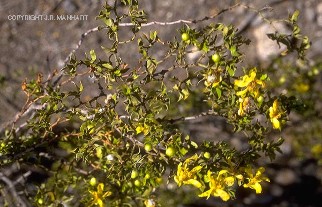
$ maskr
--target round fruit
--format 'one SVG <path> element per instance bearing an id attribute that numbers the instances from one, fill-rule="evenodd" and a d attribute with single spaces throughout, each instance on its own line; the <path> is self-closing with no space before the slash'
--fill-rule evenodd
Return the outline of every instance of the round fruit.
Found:
<path id="1" fill-rule="evenodd" d="M 264 100 L 264 97 L 262 96 L 260 96 L 257 98 L 257 102 L 261 104 Z"/>
<path id="2" fill-rule="evenodd" d="M 211 56 L 212 60 L 214 63 L 218 63 L 220 60 L 220 55 L 217 53 L 216 53 Z"/>
<path id="3" fill-rule="evenodd" d="M 96 150 L 96 154 L 97 158 L 101 159 L 103 155 L 102 154 L 102 148 L 101 147 L 97 147 Z"/>
<path id="4" fill-rule="evenodd" d="M 90 184 L 91 186 L 95 186 L 97 182 L 96 177 L 95 179 L 94 177 L 90 179 Z"/>
<path id="5" fill-rule="evenodd" d="M 166 150 L 166 155 L 170 157 L 173 157 L 175 154 L 175 149 L 172 147 L 168 147 Z"/>
<path id="6" fill-rule="evenodd" d="M 134 184 L 136 187 L 140 187 L 141 185 L 141 181 L 140 180 L 136 180 L 135 179 Z"/>
<path id="7" fill-rule="evenodd" d="M 185 41 L 189 40 L 189 35 L 186 33 L 182 33 L 182 35 L 181 36 L 183 41 Z"/>
<path id="8" fill-rule="evenodd" d="M 209 152 L 205 152 L 203 156 L 207 159 L 209 159 L 211 155 L 210 154 Z"/>
<path id="9" fill-rule="evenodd" d="M 148 172 L 145 176 L 145 179 L 149 179 L 150 178 L 150 174 Z"/>
<path id="10" fill-rule="evenodd" d="M 148 152 L 152 150 L 152 145 L 150 144 L 145 144 L 144 149 Z"/>
<path id="11" fill-rule="evenodd" d="M 138 177 L 139 174 L 137 170 L 132 170 L 131 174 L 131 178 L 134 179 L 137 177 Z"/>
<path id="12" fill-rule="evenodd" d="M 39 197 L 38 202 L 40 205 L 44 203 L 43 201 L 44 200 L 40 198 Z"/>
<path id="13" fill-rule="evenodd" d="M 286 78 L 283 76 L 281 76 L 279 80 L 279 83 L 282 84 L 286 81 Z"/>
<path id="14" fill-rule="evenodd" d="M 156 178 L 155 182 L 156 181 L 159 185 L 160 184 L 164 181 L 163 180 L 162 178 Z"/>

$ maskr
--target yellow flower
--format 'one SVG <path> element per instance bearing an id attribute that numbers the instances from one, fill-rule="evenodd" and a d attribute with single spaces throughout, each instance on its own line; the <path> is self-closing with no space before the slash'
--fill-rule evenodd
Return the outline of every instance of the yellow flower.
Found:
<path id="1" fill-rule="evenodd" d="M 261 167 L 257 170 L 255 176 L 253 175 L 252 170 L 251 168 L 246 168 L 245 170 L 249 177 L 250 178 L 246 178 L 248 181 L 248 183 L 245 183 L 242 187 L 254 189 L 256 192 L 258 194 L 262 192 L 262 188 L 260 184 L 260 182 L 265 181 L 270 182 L 270 180 L 266 177 L 263 174 L 263 173 L 265 170 L 265 168 Z"/>
<path id="2" fill-rule="evenodd" d="M 136 127 L 136 134 L 140 134 L 142 131 L 144 135 L 147 135 L 149 132 L 149 126 L 145 124 L 144 125 L 140 124 L 140 125 Z"/>
<path id="3" fill-rule="evenodd" d="M 226 185 L 228 186 L 232 186 L 234 184 L 235 180 L 235 178 L 231 176 L 230 177 L 226 177 L 224 180 Z"/>
<path id="4" fill-rule="evenodd" d="M 256 98 L 259 97 L 260 93 L 259 92 L 260 87 L 265 87 L 265 85 L 264 81 L 257 79 L 256 78 L 256 68 L 255 68 L 250 71 L 249 75 L 246 75 L 242 76 L 240 80 L 235 80 L 234 85 L 240 88 L 245 88 L 242 90 L 237 92 L 236 95 L 238 96 L 245 97 L 246 93 L 248 92 Z"/>
<path id="5" fill-rule="evenodd" d="M 294 89 L 301 93 L 305 93 L 306 92 L 310 89 L 310 85 L 306 83 L 297 83 L 296 85 L 295 83 L 293 87 L 296 88 Z"/>
<path id="6" fill-rule="evenodd" d="M 279 129 L 281 128 L 281 124 L 279 120 L 283 114 L 284 112 L 281 108 L 281 107 L 277 99 L 275 100 L 274 100 L 273 104 L 274 105 L 269 108 L 269 114 L 270 120 L 272 124 L 274 129 Z"/>
<path id="7" fill-rule="evenodd" d="M 244 179 L 243 175 L 239 174 L 234 176 L 237 178 L 237 182 L 239 186 L 241 186 Z"/>
<path id="8" fill-rule="evenodd" d="M 197 180 L 197 175 L 196 175 L 202 168 L 202 166 L 197 166 L 191 169 L 189 168 L 189 164 L 196 161 L 198 158 L 197 154 L 195 154 L 195 155 L 185 160 L 184 163 L 179 163 L 177 171 L 177 175 L 175 176 L 174 177 L 175 182 L 180 186 L 183 184 L 189 184 L 194 186 L 198 188 L 199 188 L 203 185 Z"/>
<path id="9" fill-rule="evenodd" d="M 239 101 L 240 102 L 239 106 L 238 115 L 243 116 L 245 115 L 245 112 L 246 114 L 249 108 L 250 104 L 249 102 L 250 102 L 248 97 L 244 98 L 240 98 Z"/>
<path id="10" fill-rule="evenodd" d="M 216 73 L 216 74 L 209 75 L 207 76 L 205 81 L 204 84 L 206 87 L 210 87 L 213 88 L 219 85 L 219 84 L 222 80 L 222 76 L 221 78 L 220 73 Z"/>
<path id="11" fill-rule="evenodd" d="M 103 199 L 106 197 L 110 196 L 112 193 L 109 191 L 108 191 L 104 193 L 104 185 L 103 183 L 99 183 L 97 187 L 97 191 L 88 191 L 91 193 L 93 202 L 92 200 L 90 207 L 91 206 L 96 205 L 100 206 L 98 207 L 103 207 L 104 205 Z"/>
<path id="12" fill-rule="evenodd" d="M 212 172 L 210 171 L 207 172 L 207 176 L 206 177 L 208 181 L 209 179 L 209 185 L 210 189 L 206 191 L 199 195 L 197 196 L 202 197 L 207 197 L 207 199 L 212 195 L 216 197 L 220 197 L 223 201 L 226 201 L 230 199 L 230 196 L 225 189 L 227 187 L 229 187 L 233 185 L 235 180 L 234 177 L 230 176 L 226 176 L 228 175 L 228 171 L 226 170 L 222 170 L 218 173 L 217 177 L 212 176 Z"/>

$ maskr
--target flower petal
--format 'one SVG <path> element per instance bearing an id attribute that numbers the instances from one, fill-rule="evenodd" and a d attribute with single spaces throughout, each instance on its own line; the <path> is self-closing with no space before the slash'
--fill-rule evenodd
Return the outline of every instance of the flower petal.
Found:
<path id="1" fill-rule="evenodd" d="M 234 185 L 235 180 L 234 177 L 230 176 L 231 177 L 226 177 L 224 181 L 225 181 L 226 185 L 230 187 L 230 186 Z"/>
<path id="2" fill-rule="evenodd" d="M 191 171 L 191 173 L 195 173 L 199 172 L 202 168 L 202 166 L 198 166 L 194 167 Z"/>
<path id="3" fill-rule="evenodd" d="M 97 199 L 96 204 L 98 204 L 99 207 L 103 207 L 103 201 L 101 199 Z"/>
<path id="4" fill-rule="evenodd" d="M 99 183 L 97 187 L 97 192 L 98 194 L 102 194 L 102 193 L 104 189 L 104 184 L 103 183 Z"/>
<path id="5" fill-rule="evenodd" d="M 185 164 L 187 164 L 191 162 L 196 161 L 198 159 L 198 155 L 196 154 L 194 155 L 189 158 L 185 160 Z"/>
<path id="6" fill-rule="evenodd" d="M 222 170 L 218 173 L 218 177 L 224 174 L 228 173 L 228 171 L 226 170 Z"/>
<path id="7" fill-rule="evenodd" d="M 225 191 L 221 189 L 217 189 L 214 194 L 214 196 L 218 196 L 224 201 L 226 201 L 230 199 L 230 195 Z"/>
<path id="8" fill-rule="evenodd" d="M 211 188 L 210 190 L 206 191 L 201 194 L 198 195 L 198 197 L 207 197 L 207 200 L 209 198 L 212 192 Z"/>
<path id="9" fill-rule="evenodd" d="M 248 89 L 247 88 L 241 91 L 239 91 L 235 94 L 238 96 L 243 96 L 247 93 Z"/>
<path id="10" fill-rule="evenodd" d="M 194 179 L 191 179 L 187 181 L 183 181 L 184 184 L 190 184 L 196 187 L 197 188 L 201 188 L 202 184 L 198 181 Z"/>
<path id="11" fill-rule="evenodd" d="M 276 118 L 272 118 L 271 121 L 274 129 L 280 129 L 281 128 L 280 121 Z"/>
<path id="12" fill-rule="evenodd" d="M 258 182 L 254 183 L 252 186 L 251 184 L 251 188 L 253 188 L 256 192 L 256 194 L 260 194 L 262 192 L 262 188 L 260 184 L 258 183 L 260 182 Z"/>
<path id="13" fill-rule="evenodd" d="M 235 80 L 234 85 L 238 87 L 245 87 L 249 85 L 253 80 L 254 82 L 254 80 L 256 76 L 256 72 L 257 71 L 253 70 L 251 71 L 249 77 L 248 75 L 244 75 L 242 78 L 242 80 Z"/>

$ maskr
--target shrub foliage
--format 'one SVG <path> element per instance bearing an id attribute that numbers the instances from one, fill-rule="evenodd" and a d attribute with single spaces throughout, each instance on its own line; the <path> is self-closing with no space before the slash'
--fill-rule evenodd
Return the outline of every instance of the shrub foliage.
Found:
<path id="1" fill-rule="evenodd" d="M 73 54 L 65 67 L 60 71 L 56 71 L 45 80 L 40 73 L 36 80 L 26 81 L 21 86 L 27 97 L 26 104 L 14 122 L 1 137 L 1 166 L 8 166 L 17 162 L 30 164 L 45 171 L 48 176 L 40 185 L 35 184 L 27 196 L 35 206 L 57 206 L 63 204 L 93 206 L 146 206 L 151 207 L 161 205 L 160 194 L 171 185 L 179 187 L 191 186 L 197 196 L 208 198 L 214 196 L 226 201 L 235 197 L 236 189 L 240 187 L 251 188 L 257 193 L 262 193 L 262 183 L 270 181 L 264 174 L 265 168 L 255 164 L 259 158 L 274 159 L 283 141 L 279 134 L 288 120 L 288 115 L 292 109 L 303 109 L 303 105 L 295 98 L 270 91 L 274 86 L 265 70 L 255 67 L 241 67 L 241 63 L 246 56 L 246 52 L 241 52 L 250 44 L 249 40 L 240 35 L 235 26 L 211 22 L 217 15 L 200 20 L 168 22 L 149 22 L 146 13 L 140 9 L 137 0 L 121 0 L 122 6 L 106 4 L 97 17 L 106 24 L 97 29 L 106 33 L 107 44 L 101 47 L 106 55 L 100 59 L 98 51 L 90 50 L 84 59 L 78 59 Z M 223 117 L 231 127 L 231 133 L 238 134 L 246 140 L 244 150 L 236 150 L 229 142 L 221 141 L 217 134 L 212 134 L 213 140 L 201 140 L 186 133 L 184 127 L 187 122 L 203 117 Z M 279 44 L 284 44 L 288 49 L 281 54 L 285 56 L 295 51 L 299 59 L 305 60 L 305 52 L 310 46 L 309 39 L 301 34 L 297 22 L 299 12 L 297 11 L 284 21 L 293 29 L 291 34 L 281 34 L 277 32 L 268 36 Z M 177 28 L 170 39 L 161 38 L 158 30 L 151 30 L 154 25 L 168 26 L 176 24 Z M 137 47 L 137 53 L 129 55 L 123 52 L 130 45 Z M 267 135 L 273 131 L 277 132 L 275 139 L 267 139 Z M 229 9 L 243 5 L 238 4 Z M 23 119 L 27 113 L 28 120 Z"/>

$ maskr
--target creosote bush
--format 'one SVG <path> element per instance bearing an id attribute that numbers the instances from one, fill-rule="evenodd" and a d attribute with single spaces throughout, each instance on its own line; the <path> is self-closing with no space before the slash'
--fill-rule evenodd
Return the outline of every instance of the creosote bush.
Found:
<path id="1" fill-rule="evenodd" d="M 246 48 L 250 41 L 240 35 L 234 25 L 213 22 L 217 15 L 200 20 L 161 23 L 148 21 L 146 13 L 139 9 L 138 0 L 122 0 L 122 7 L 106 4 L 98 16 L 105 24 L 97 29 L 105 33 L 109 44 L 100 47 L 106 54 L 103 59 L 99 57 L 97 51 L 90 50 L 84 59 L 78 59 L 73 55 L 61 72 L 56 71 L 45 80 L 40 74 L 36 80 L 23 82 L 22 89 L 27 97 L 27 102 L 11 127 L 7 129 L 1 138 L 1 165 L 9 165 L 16 162 L 29 163 L 43 169 L 44 153 L 52 163 L 46 170 L 49 176 L 45 181 L 38 185 L 27 196 L 34 206 L 61 206 L 65 204 L 72 206 L 143 206 L 150 207 L 159 206 L 163 203 L 158 196 L 167 185 L 190 186 L 199 197 L 217 197 L 224 201 L 235 199 L 236 188 L 251 188 L 258 194 L 263 191 L 262 184 L 270 181 L 265 175 L 265 168 L 255 164 L 259 158 L 274 159 L 284 141 L 278 134 L 287 123 L 289 111 L 302 109 L 304 105 L 295 98 L 272 92 L 270 86 L 274 86 L 271 82 L 269 73 L 258 67 L 241 68 L 240 64 L 248 53 L 242 53 L 241 48 Z M 212 140 L 201 141 L 185 133 L 182 129 L 186 122 L 205 116 L 222 117 L 232 128 L 232 133 L 242 133 L 247 140 L 247 149 L 239 152 L 226 142 L 218 140 L 218 135 L 214 134 Z M 284 44 L 288 49 L 281 55 L 286 56 L 294 51 L 301 61 L 305 62 L 305 52 L 310 46 L 309 39 L 301 34 L 297 22 L 299 12 L 297 11 L 284 20 L 293 30 L 291 34 L 281 34 L 277 32 L 268 36 L 279 44 Z M 173 32 L 171 40 L 165 41 L 158 35 L 158 31 L 148 29 L 152 25 L 176 25 L 178 30 Z M 121 51 L 129 45 L 135 45 L 138 54 L 131 54 L 131 59 L 126 59 Z M 272 140 L 266 138 L 271 131 L 276 131 L 276 139 Z M 28 113 L 30 118 L 20 125 L 19 119 Z M 120 33 L 124 30 L 128 31 L 131 37 L 125 38 Z M 298 90 L 306 90 L 306 85 L 300 85 Z M 196 58 L 190 59 L 187 54 L 196 54 Z M 205 26 L 198 24 L 207 20 L 209 24 Z M 39 151 L 44 148 L 52 150 L 45 153 Z M 231 7 L 232 9 L 238 6 L 248 7 L 239 4 Z M 192 104 L 200 107 L 191 109 Z M 186 109 L 179 113 L 180 108 Z M 16 204 L 20 201 L 13 199 Z"/>

